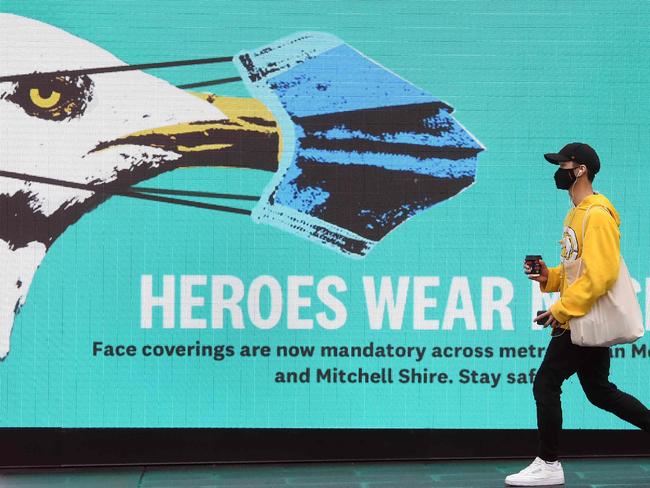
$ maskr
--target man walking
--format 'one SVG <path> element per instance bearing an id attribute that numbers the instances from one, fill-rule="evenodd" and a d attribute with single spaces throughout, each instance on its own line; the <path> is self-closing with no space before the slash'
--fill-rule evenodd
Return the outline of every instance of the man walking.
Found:
<path id="1" fill-rule="evenodd" d="M 576 373 L 587 397 L 591 403 L 646 431 L 650 431 L 650 411 L 635 398 L 619 390 L 608 380 L 610 365 L 610 347 L 580 347 L 572 343 L 569 328 L 569 319 L 586 315 L 597 299 L 613 286 L 618 276 L 620 263 L 620 219 L 617 211 L 607 198 L 593 190 L 592 183 L 600 168 L 600 161 L 595 151 L 588 144 L 572 143 L 562 148 L 559 153 L 544 154 L 546 161 L 560 166 L 555 175 L 557 189 L 567 190 L 574 206 L 565 217 L 561 256 L 562 264 L 550 269 L 541 260 L 541 274 L 530 279 L 538 281 L 542 292 L 560 292 L 561 299 L 536 319 L 552 327 L 552 337 L 534 382 L 533 390 L 536 403 L 539 440 L 538 455 L 531 465 L 518 473 L 506 477 L 506 485 L 527 486 L 558 485 L 564 483 L 564 472 L 558 459 L 559 439 L 562 426 L 561 389 L 563 381 Z M 564 272 L 564 263 L 582 258 L 583 274 L 569 285 Z M 592 206 L 587 218 L 583 241 L 583 224 L 585 213 Z"/>

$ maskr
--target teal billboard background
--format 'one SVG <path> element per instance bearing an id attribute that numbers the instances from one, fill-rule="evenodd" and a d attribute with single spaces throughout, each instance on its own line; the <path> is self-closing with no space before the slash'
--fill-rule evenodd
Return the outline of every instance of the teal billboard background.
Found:
<path id="1" fill-rule="evenodd" d="M 541 358 L 428 358 L 418 364 L 411 359 L 236 357 L 117 358 L 93 357 L 91 344 L 158 344 L 301 345 L 381 345 L 489 347 L 547 345 L 549 332 L 532 330 L 532 286 L 521 271 L 524 254 L 541 253 L 550 264 L 558 263 L 562 221 L 570 205 L 568 194 L 554 189 L 553 170 L 541 157 L 576 139 L 590 143 L 604 162 L 593 186 L 611 200 L 622 215 L 622 253 L 641 288 L 639 298 L 645 315 L 650 274 L 647 247 L 650 237 L 646 155 L 650 147 L 648 82 L 650 71 L 648 30 L 650 6 L 642 2 L 536 2 L 432 1 L 176 2 L 24 2 L 0 0 L 1 10 L 49 23 L 104 48 L 128 63 L 232 55 L 301 31 L 321 31 L 335 35 L 390 70 L 455 108 L 454 115 L 483 145 L 474 186 L 398 226 L 363 259 L 353 259 L 276 228 L 255 223 L 247 217 L 113 197 L 58 237 L 36 274 L 28 298 L 15 323 L 10 354 L 0 365 L 0 427 L 48 427 L 443 428 L 535 428 L 535 410 L 531 384 L 461 384 L 457 374 L 463 369 L 492 373 L 527 372 L 539 366 Z M 164 275 L 188 275 L 235 275 L 247 284 L 260 275 L 274 276 L 286 290 L 287 276 L 340 276 L 349 289 L 339 295 L 349 313 L 345 325 L 337 330 L 289 330 L 285 315 L 275 328 L 261 331 L 246 320 L 245 329 L 164 329 L 157 315 L 151 330 L 140 327 L 141 275 L 152 275 L 158 292 Z M 362 280 L 363 276 L 392 277 L 438 276 L 441 285 L 428 291 L 439 303 L 427 315 L 442 322 L 452 277 L 467 277 L 478 330 L 468 330 L 465 320 L 455 320 L 452 330 L 414 331 L 410 292 L 402 330 L 370 329 Z M 309 368 L 414 368 L 447 373 L 456 380 L 450 384 L 275 384 L 274 372 Z M 261 195 L 270 175 L 253 169 L 179 169 L 150 181 L 162 187 Z M 630 428 L 624 422 L 588 404 L 575 377 L 563 387 L 564 425 L 568 428 Z M 512 283 L 514 295 L 510 304 L 513 330 L 504 330 L 498 313 L 492 330 L 482 330 L 482 277 L 503 277 Z M 611 379 L 619 388 L 649 402 L 648 358 L 631 358 L 631 347 L 625 346 L 626 358 L 613 359 Z M 176 68 L 153 73 L 175 84 L 237 75 L 234 66 Z M 317 299 L 315 288 L 304 291 L 314 305 L 302 312 L 306 319 L 326 310 Z M 250 96 L 242 84 L 210 88 L 219 95 Z M 197 309 L 194 316 L 208 318 L 207 309 Z"/>

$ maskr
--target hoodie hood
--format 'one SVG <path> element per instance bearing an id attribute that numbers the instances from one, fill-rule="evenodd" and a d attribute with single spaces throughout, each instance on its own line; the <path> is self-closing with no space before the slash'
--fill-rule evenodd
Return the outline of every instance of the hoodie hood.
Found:
<path id="1" fill-rule="evenodd" d="M 596 193 L 583 199 L 576 208 L 581 210 L 586 211 L 589 206 L 597 205 L 605 207 L 610 213 L 614 219 L 618 227 L 620 227 L 621 222 L 619 214 L 613 205 L 608 198 L 601 194 Z"/>

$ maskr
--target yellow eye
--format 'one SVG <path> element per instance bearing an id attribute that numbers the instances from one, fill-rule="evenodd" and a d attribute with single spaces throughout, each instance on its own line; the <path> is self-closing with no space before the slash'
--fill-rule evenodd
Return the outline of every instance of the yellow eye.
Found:
<path id="1" fill-rule="evenodd" d="M 47 97 L 43 97 L 39 89 L 37 88 L 31 88 L 29 92 L 30 100 L 35 105 L 40 108 L 48 109 L 53 107 L 60 101 L 61 97 L 61 93 L 53 90 L 50 93 Z"/>
<path id="2" fill-rule="evenodd" d="M 55 121 L 68 120 L 81 117 L 84 113 L 88 103 L 92 100 L 94 85 L 91 79 L 87 75 L 73 76 L 63 75 L 49 76 L 37 74 L 32 77 L 17 82 L 12 93 L 0 97 L 12 102 L 21 108 L 29 115 L 45 120 Z"/>

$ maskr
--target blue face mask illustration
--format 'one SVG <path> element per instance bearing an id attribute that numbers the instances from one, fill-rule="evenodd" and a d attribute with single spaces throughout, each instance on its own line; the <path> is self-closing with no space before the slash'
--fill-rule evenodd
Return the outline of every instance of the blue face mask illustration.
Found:
<path id="1" fill-rule="evenodd" d="M 242 52 L 234 59 L 244 81 L 254 95 L 270 108 L 279 123 L 284 145 L 278 171 L 265 190 L 259 203 L 253 211 L 253 220 L 282 228 L 350 255 L 362 256 L 391 231 L 409 218 L 457 194 L 474 182 L 478 154 L 484 147 L 453 118 L 451 107 L 379 65 L 334 36 L 321 33 L 300 33 L 256 50 Z"/>

